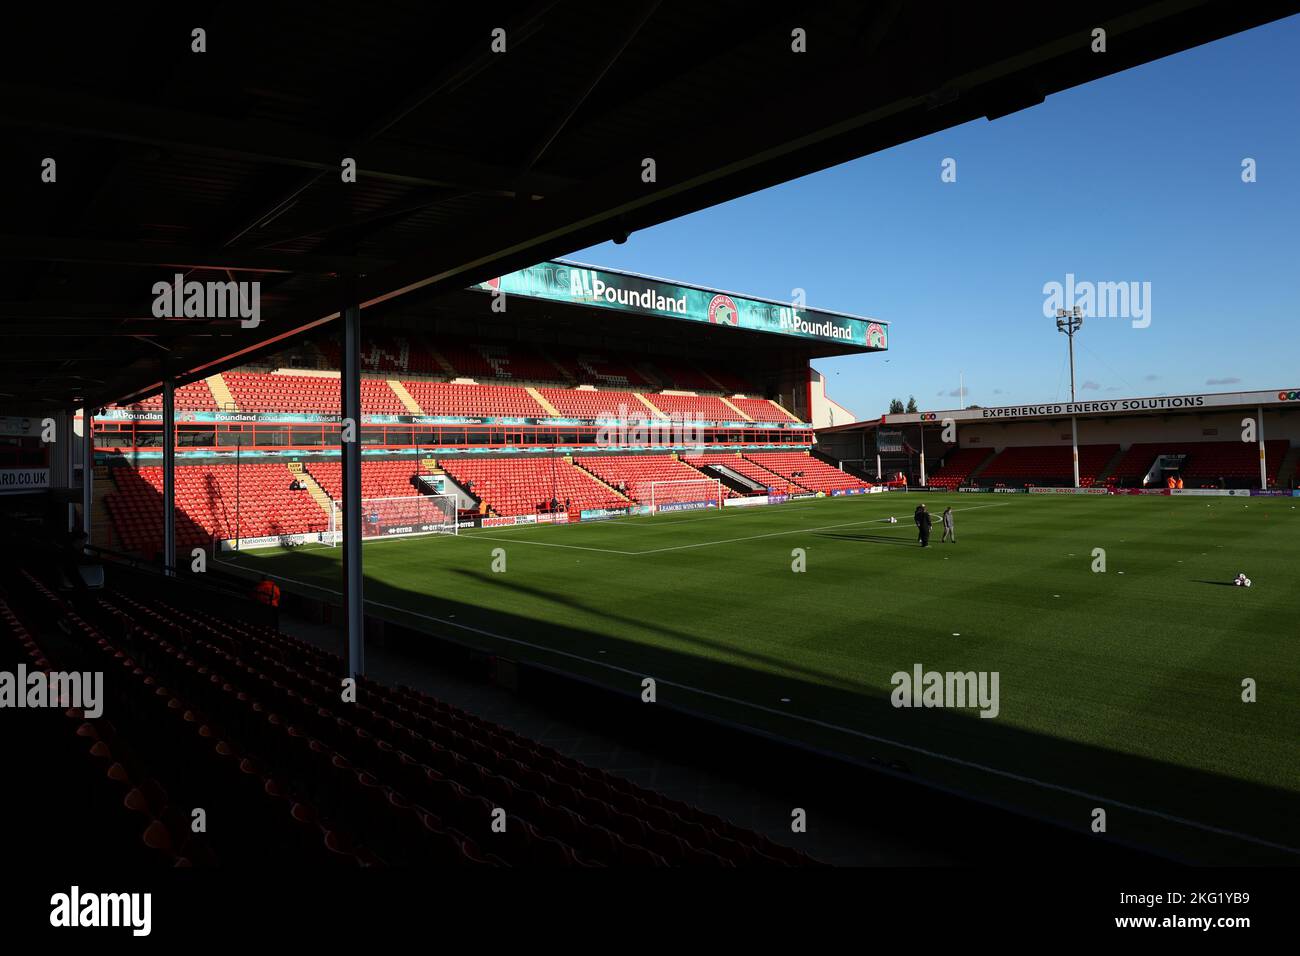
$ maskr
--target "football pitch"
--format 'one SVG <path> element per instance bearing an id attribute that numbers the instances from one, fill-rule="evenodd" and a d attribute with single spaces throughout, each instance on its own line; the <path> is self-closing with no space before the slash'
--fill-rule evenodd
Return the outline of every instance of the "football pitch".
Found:
<path id="1" fill-rule="evenodd" d="M 634 696 L 654 678 L 658 702 L 739 723 L 1089 831 L 1103 809 L 1109 836 L 1199 861 L 1300 862 L 1300 589 L 1295 587 L 1300 498 L 884 494 L 554 526 L 536 525 L 365 544 L 366 597 L 372 613 L 515 659 L 571 671 Z M 235 563 L 283 578 L 287 588 L 339 590 L 339 549 L 244 552 Z M 916 703 L 962 703 L 952 695 L 923 696 L 929 672 L 979 675 L 986 699 L 959 706 L 894 706 L 903 675 L 917 683 Z M 911 513 L 923 501 L 937 519 L 930 548 L 919 548 Z M 958 543 L 940 544 L 939 511 L 953 506 Z M 1232 585 L 1244 570 L 1254 587 Z"/>

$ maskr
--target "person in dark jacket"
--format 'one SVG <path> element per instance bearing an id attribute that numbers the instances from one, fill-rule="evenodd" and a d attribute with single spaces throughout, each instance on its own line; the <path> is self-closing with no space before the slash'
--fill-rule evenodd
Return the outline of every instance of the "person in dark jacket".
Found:
<path id="1" fill-rule="evenodd" d="M 914 519 L 918 527 L 920 543 L 922 547 L 928 547 L 929 540 L 932 523 L 932 517 L 924 504 L 919 504 L 914 514 Z"/>

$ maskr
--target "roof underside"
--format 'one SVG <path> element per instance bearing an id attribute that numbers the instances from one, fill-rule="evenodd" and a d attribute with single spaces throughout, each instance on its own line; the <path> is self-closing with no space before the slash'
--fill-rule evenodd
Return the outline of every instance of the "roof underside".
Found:
<path id="1" fill-rule="evenodd" d="M 125 400 L 157 390 L 164 376 L 192 379 L 282 347 L 295 336 L 325 333 L 345 301 L 370 308 L 414 289 L 430 298 L 974 118 L 998 116 L 1036 104 L 1049 94 L 1295 12 L 1296 3 L 1150 3 L 1038 4 L 1003 20 L 979 5 L 835 2 L 779 13 L 745 1 L 611 3 L 559 0 L 492 9 L 483 4 L 323 2 L 309 7 L 252 3 L 79 8 L 74 19 L 54 5 L 9 11 L 0 43 L 0 170 L 6 218 L 0 232 L 0 406 L 24 410 Z M 155 319 L 153 284 L 178 272 L 197 280 L 261 281 L 261 324 L 246 330 L 237 319 Z M 1108 53 L 1091 53 L 1091 30 L 1107 28 Z M 792 28 L 807 30 L 807 54 L 790 52 Z M 206 29 L 207 53 L 191 53 L 191 29 Z M 357 182 L 342 183 L 343 158 L 356 159 Z M 46 157 L 57 162 L 54 184 L 39 179 Z M 489 47 L 496 27 L 505 29 L 506 53 Z M 656 161 L 656 181 L 642 179 L 645 158 Z"/>

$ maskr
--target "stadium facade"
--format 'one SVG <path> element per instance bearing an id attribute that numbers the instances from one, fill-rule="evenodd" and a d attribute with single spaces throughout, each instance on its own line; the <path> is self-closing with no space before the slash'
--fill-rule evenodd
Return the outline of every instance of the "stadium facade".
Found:
<path id="1" fill-rule="evenodd" d="M 889 348 L 887 322 L 569 261 L 541 263 L 476 285 L 457 295 L 425 298 L 368 324 L 362 347 L 361 417 L 358 425 L 366 499 L 443 495 L 455 497 L 462 524 L 603 518 L 643 512 L 647 507 L 686 507 L 690 501 L 663 502 L 672 481 L 704 505 L 863 489 L 866 485 L 811 458 L 814 422 L 831 403 L 809 361 L 820 356 L 878 352 Z M 101 546 L 154 555 L 162 545 L 161 500 L 164 459 L 171 453 L 178 472 L 177 547 L 239 548 L 319 541 L 328 536 L 341 492 L 340 346 L 314 339 L 175 391 L 175 442 L 168 448 L 161 398 L 99 409 L 92 417 L 96 472 L 91 528 Z M 80 458 L 51 467 L 38 440 L 0 473 L 0 488 L 57 488 Z M 706 490 L 709 480 L 724 488 L 719 502 Z M 81 415 L 70 423 L 81 436 Z"/>
<path id="2" fill-rule="evenodd" d="M 863 477 L 904 473 L 914 485 L 927 487 L 1008 490 L 1073 486 L 1076 442 L 1080 489 L 1289 492 L 1296 484 L 1297 457 L 1300 453 L 1300 391 L 1293 389 L 1167 395 L 941 410 L 881 416 L 878 420 L 819 430 L 816 449 Z"/>

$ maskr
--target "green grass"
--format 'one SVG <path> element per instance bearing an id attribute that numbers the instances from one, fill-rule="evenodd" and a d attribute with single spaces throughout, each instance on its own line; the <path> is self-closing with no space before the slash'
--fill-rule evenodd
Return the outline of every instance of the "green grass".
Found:
<path id="1" fill-rule="evenodd" d="M 647 675 L 659 681 L 659 702 L 705 712 L 860 759 L 899 760 L 924 779 L 1086 829 L 1094 807 L 1107 808 L 1109 834 L 1197 859 L 1293 862 L 1298 858 L 1265 842 L 1300 848 L 1299 671 L 1300 589 L 1295 588 L 1300 499 L 970 495 L 885 495 L 792 502 L 778 507 L 685 513 L 566 526 L 534 526 L 366 544 L 367 597 L 377 613 L 512 657 L 569 669 L 633 694 Z M 984 720 L 973 710 L 892 708 L 891 676 L 920 662 L 926 670 L 999 672 L 1000 714 Z M 240 562 L 305 584 L 338 589 L 338 549 L 246 553 Z M 910 513 L 922 499 L 936 515 L 948 503 L 955 508 L 959 544 L 918 548 Z M 1257 681 L 1258 703 L 1241 702 L 1244 678 Z M 806 549 L 806 572 L 792 572 L 794 548 Z M 1094 548 L 1106 549 L 1106 572 L 1093 572 Z M 1253 578 L 1250 590 L 1229 586 L 1239 570 Z M 495 549 L 504 551 L 505 572 L 492 571 Z"/>

